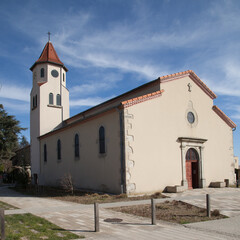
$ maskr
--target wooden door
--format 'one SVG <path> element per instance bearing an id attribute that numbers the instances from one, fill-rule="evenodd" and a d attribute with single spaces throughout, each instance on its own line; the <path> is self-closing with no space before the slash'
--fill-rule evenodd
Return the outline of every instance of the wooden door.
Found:
<path id="1" fill-rule="evenodd" d="M 192 189 L 192 168 L 191 161 L 186 161 L 186 176 L 188 184 L 188 189 Z"/>
<path id="2" fill-rule="evenodd" d="M 198 170 L 198 162 L 196 161 L 197 162 L 193 162 L 191 163 L 192 167 L 192 188 L 197 188 L 199 187 L 199 183 Z"/>
<path id="3" fill-rule="evenodd" d="M 198 161 L 199 159 L 198 154 L 196 150 L 192 148 L 191 148 L 187 151 L 186 156 L 186 177 L 188 184 L 188 189 L 197 188 L 199 187 L 199 183 L 198 168 Z"/>

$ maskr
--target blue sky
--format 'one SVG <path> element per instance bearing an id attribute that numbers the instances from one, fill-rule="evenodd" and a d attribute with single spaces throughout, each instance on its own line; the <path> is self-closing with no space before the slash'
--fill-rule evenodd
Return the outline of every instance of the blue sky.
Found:
<path id="1" fill-rule="evenodd" d="M 16 117 L 21 122 L 21 126 L 29 128 L 29 104 L 32 79 L 32 74 L 29 69 L 39 57 L 44 46 L 48 40 L 47 31 L 51 32 L 51 40 L 60 58 L 69 70 L 67 77 L 67 86 L 70 92 L 71 115 L 72 115 L 156 78 L 160 76 L 190 69 L 194 71 L 219 97 L 213 101 L 239 126 L 240 121 L 240 82 L 239 78 L 240 58 L 240 1 L 222 0 L 180 0 L 143 0 L 139 1 L 129 0 L 91 0 L 59 1 L 43 0 L 39 1 L 31 0 L 0 0 L 0 30 L 1 34 L 0 43 L 0 101 L 8 112 Z M 235 155 L 240 156 L 240 138 L 238 127 L 234 134 Z M 22 133 L 29 139 L 29 130 Z"/>

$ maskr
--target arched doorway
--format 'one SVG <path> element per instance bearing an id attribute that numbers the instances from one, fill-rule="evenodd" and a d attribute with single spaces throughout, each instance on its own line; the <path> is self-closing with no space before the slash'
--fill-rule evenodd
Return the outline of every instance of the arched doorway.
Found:
<path id="1" fill-rule="evenodd" d="M 186 154 L 186 177 L 188 184 L 188 189 L 197 188 L 199 187 L 199 156 L 197 152 L 194 148 L 189 148 Z"/>

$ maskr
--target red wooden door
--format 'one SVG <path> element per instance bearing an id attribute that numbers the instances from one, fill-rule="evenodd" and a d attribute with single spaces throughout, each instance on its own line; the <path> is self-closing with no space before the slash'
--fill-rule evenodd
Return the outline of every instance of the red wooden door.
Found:
<path id="1" fill-rule="evenodd" d="M 191 148 L 187 151 L 186 156 L 186 177 L 188 184 L 188 189 L 197 188 L 199 187 L 198 172 L 198 158 L 199 160 L 198 154 L 196 150 L 192 148 Z"/>
<path id="2" fill-rule="evenodd" d="M 188 184 L 188 189 L 192 189 L 192 166 L 191 161 L 186 161 L 186 176 Z"/>

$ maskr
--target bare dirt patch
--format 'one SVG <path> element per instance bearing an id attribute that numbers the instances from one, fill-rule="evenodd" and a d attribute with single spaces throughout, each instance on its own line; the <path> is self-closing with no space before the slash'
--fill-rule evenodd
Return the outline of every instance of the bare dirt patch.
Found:
<path id="1" fill-rule="evenodd" d="M 212 211 L 212 216 L 211 218 L 207 217 L 207 213 L 206 209 L 200 208 L 189 204 L 184 202 L 178 201 L 172 200 L 174 201 L 164 201 L 166 202 L 156 204 L 156 219 L 158 220 L 162 220 L 170 222 L 183 224 L 203 221 L 220 219 L 222 218 L 226 218 L 226 216 L 220 214 L 218 210 L 216 210 Z M 150 218 L 151 216 L 151 205 L 138 205 L 136 206 L 128 206 L 124 207 L 112 208 L 112 210 L 129 214 Z"/>
<path id="2" fill-rule="evenodd" d="M 41 197 L 47 197 L 64 201 L 68 201 L 77 203 L 86 204 L 93 204 L 94 202 L 103 203 L 118 202 L 123 201 L 127 201 L 144 200 L 154 198 L 167 198 L 159 192 L 158 192 L 152 195 L 137 196 L 133 197 L 129 197 L 125 194 L 115 195 L 103 193 L 96 193 L 84 191 L 80 191 L 74 190 L 74 194 L 70 194 L 62 189 L 60 188 L 46 187 L 42 187 L 38 189 L 32 188 L 15 188 L 13 189 L 24 194 Z"/>

